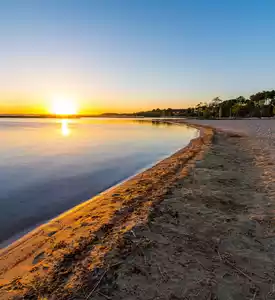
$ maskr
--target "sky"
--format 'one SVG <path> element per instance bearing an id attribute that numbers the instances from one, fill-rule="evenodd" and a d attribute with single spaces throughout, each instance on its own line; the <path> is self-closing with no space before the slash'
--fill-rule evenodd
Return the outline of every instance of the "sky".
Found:
<path id="1" fill-rule="evenodd" d="M 55 98 L 77 102 L 78 113 L 127 112 L 145 110 L 155 108 L 186 108 L 219 96 L 223 99 L 235 97 L 241 95 L 247 96 L 261 90 L 274 89 L 275 75 L 275 0 L 180 0 L 59 0 L 0 0 L 0 113 L 50 113 Z"/>

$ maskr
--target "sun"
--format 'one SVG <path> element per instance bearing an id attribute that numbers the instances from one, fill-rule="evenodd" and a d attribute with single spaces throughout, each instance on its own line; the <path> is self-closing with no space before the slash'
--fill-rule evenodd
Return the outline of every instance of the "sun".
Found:
<path id="1" fill-rule="evenodd" d="M 69 99 L 57 97 L 58 98 L 54 98 L 52 102 L 52 113 L 56 115 L 76 115 L 77 113 L 78 112 L 76 103 L 73 99 Z"/>

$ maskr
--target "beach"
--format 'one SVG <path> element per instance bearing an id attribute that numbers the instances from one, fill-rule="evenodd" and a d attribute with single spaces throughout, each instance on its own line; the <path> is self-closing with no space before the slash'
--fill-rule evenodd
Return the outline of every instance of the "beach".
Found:
<path id="1" fill-rule="evenodd" d="M 274 221 L 275 200 L 274 171 L 274 120 L 247 120 L 240 124 L 235 121 L 214 121 L 184 120 L 189 124 L 200 129 L 200 137 L 192 140 L 188 146 L 151 168 L 116 187 L 80 205 L 30 233 L 1 252 L 0 265 L 0 299 L 7 299 L 16 296 L 20 299 L 184 299 L 274 299 L 275 291 L 274 269 L 275 257 L 273 249 L 275 241 Z M 174 120 L 179 126 L 182 121 Z"/>
<path id="2" fill-rule="evenodd" d="M 132 227 L 139 223 L 145 223 L 151 207 L 163 199 L 165 195 L 170 193 L 173 186 L 179 178 L 186 175 L 192 161 L 211 140 L 211 130 L 202 129 L 200 138 L 192 140 L 188 147 L 181 150 L 169 158 L 162 161 L 155 166 L 118 186 L 82 204 L 31 232 L 15 243 L 1 251 L 0 270 L 0 282 L 2 286 L 0 296 L 4 299 L 14 295 L 33 292 L 33 287 L 37 282 L 40 286 L 44 282 L 44 288 L 51 287 L 51 294 L 56 288 L 64 291 L 77 288 L 79 275 L 84 281 L 82 272 L 95 269 L 102 265 L 105 256 L 118 242 L 124 233 L 129 231 Z M 79 264 L 84 266 L 79 268 Z"/>
<path id="3" fill-rule="evenodd" d="M 275 293 L 274 268 L 275 264 L 274 245 L 275 241 L 274 194 L 274 165 L 273 154 L 274 136 L 266 134 L 270 128 L 274 130 L 272 121 L 243 121 L 251 131 L 233 132 L 237 125 L 233 122 L 215 121 L 211 122 L 194 120 L 193 124 L 219 128 L 215 133 L 212 144 L 202 160 L 196 162 L 196 166 L 188 176 L 179 181 L 172 194 L 163 201 L 151 215 L 148 226 L 140 226 L 126 236 L 123 249 L 116 253 L 116 258 L 123 260 L 121 266 L 109 269 L 97 292 L 93 292 L 94 299 L 103 299 L 105 294 L 113 299 L 274 299 Z M 257 130 L 259 123 L 261 130 Z"/>

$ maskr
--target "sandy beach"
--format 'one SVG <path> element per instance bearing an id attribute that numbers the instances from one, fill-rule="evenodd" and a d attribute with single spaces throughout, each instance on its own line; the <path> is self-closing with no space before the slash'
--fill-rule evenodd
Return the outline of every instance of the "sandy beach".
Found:
<path id="1" fill-rule="evenodd" d="M 162 161 L 150 169 L 134 177 L 120 185 L 78 206 L 48 223 L 38 228 L 10 246 L 2 250 L 0 254 L 0 282 L 1 286 L 0 295 L 1 299 L 8 299 L 14 296 L 46 294 L 61 293 L 66 299 L 74 291 L 79 289 L 79 285 L 83 285 L 89 272 L 92 272 L 104 264 L 106 254 L 118 244 L 124 234 L 138 224 L 145 224 L 152 206 L 163 200 L 166 195 L 171 193 L 173 187 L 180 178 L 185 176 L 196 158 L 210 142 L 212 135 L 212 130 L 202 129 L 200 137 L 191 141 L 188 147 L 176 153 L 169 158 Z"/>
<path id="2" fill-rule="evenodd" d="M 228 121 L 197 121 L 188 121 L 201 129 L 201 136 L 191 142 L 189 146 L 153 167 L 115 188 L 81 205 L 32 232 L 0 253 L 0 299 L 9 299 L 15 296 L 19 299 L 197 299 L 275 299 L 275 258 L 274 249 L 275 237 L 274 134 L 274 120 L 246 120 L 236 124 L 236 120 Z"/>
<path id="3" fill-rule="evenodd" d="M 151 214 L 147 226 L 138 226 L 124 238 L 122 248 L 113 254 L 116 259 L 124 262 L 118 267 L 110 267 L 100 282 L 99 287 L 91 291 L 94 299 L 131 299 L 275 299 L 275 279 L 274 275 L 275 259 L 274 251 L 275 235 L 275 221 L 274 210 L 275 206 L 274 181 L 274 137 L 271 133 L 274 128 L 273 120 L 255 122 L 251 120 L 241 121 L 247 125 L 240 130 L 234 120 L 229 122 L 217 121 L 209 122 L 196 120 L 192 122 L 198 125 L 212 126 L 219 129 L 215 132 L 212 145 L 202 160 L 196 162 L 195 168 L 186 177 L 179 181 L 172 194 L 166 197 Z"/>

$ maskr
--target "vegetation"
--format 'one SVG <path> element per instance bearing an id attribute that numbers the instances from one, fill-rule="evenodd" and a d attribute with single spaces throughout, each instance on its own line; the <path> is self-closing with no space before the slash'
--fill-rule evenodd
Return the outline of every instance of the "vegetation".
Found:
<path id="1" fill-rule="evenodd" d="M 275 90 L 270 91 L 264 91 L 251 95 L 248 99 L 242 96 L 233 99 L 223 100 L 218 97 L 214 98 L 210 103 L 200 103 L 194 107 L 192 107 L 185 109 L 174 109 L 170 108 L 166 109 L 153 109 L 152 111 L 148 111 L 135 113 L 136 116 L 149 117 L 191 117 L 209 119 L 218 118 L 235 118 L 258 117 L 258 118 L 265 117 L 275 117 Z"/>

